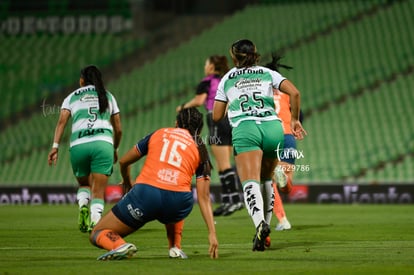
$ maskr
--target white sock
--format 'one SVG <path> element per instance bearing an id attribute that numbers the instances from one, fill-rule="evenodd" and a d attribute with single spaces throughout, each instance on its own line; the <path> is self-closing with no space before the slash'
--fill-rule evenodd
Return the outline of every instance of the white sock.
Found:
<path id="1" fill-rule="evenodd" d="M 272 184 L 273 184 L 272 180 L 268 180 L 264 182 L 264 189 L 266 198 L 265 199 L 265 205 L 264 203 L 265 209 L 264 207 L 265 213 L 265 219 L 266 223 L 270 225 L 273 214 L 274 200 L 274 192 Z"/>
<path id="2" fill-rule="evenodd" d="M 91 218 L 91 223 L 95 223 L 95 224 L 101 219 L 104 208 L 104 201 L 101 199 L 92 199 L 90 208 Z"/>
<path id="3" fill-rule="evenodd" d="M 84 187 L 80 187 L 77 192 L 77 199 L 79 207 L 80 208 L 83 206 L 88 206 L 90 199 L 91 194 L 90 193 L 90 188 Z"/>
<path id="4" fill-rule="evenodd" d="M 258 182 L 254 181 L 247 181 L 249 182 L 245 183 L 243 187 L 245 204 L 249 214 L 251 216 L 255 226 L 257 228 L 262 221 L 264 220 L 263 205 L 263 200 L 260 188 L 260 184 Z"/>

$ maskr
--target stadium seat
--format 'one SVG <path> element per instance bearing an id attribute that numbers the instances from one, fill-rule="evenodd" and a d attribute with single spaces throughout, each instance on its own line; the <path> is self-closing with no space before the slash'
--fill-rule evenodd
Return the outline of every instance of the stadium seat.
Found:
<path id="1" fill-rule="evenodd" d="M 119 151 L 126 152 L 138 139 L 156 128 L 173 124 L 176 106 L 194 96 L 194 88 L 203 76 L 202 68 L 206 57 L 212 54 L 227 54 L 230 43 L 243 37 L 251 38 L 257 44 L 264 64 L 270 59 L 271 52 L 277 49 L 284 49 L 284 63 L 294 66 L 294 70 L 281 72 L 294 82 L 302 92 L 302 109 L 313 113 L 303 123 L 309 135 L 297 144 L 306 156 L 296 163 L 310 166 L 310 171 L 295 173 L 296 182 L 313 183 L 354 179 L 363 184 L 374 180 L 413 179 L 411 159 L 377 170 L 378 164 L 389 161 L 406 153 L 412 146 L 413 131 L 400 118 L 406 116 L 414 104 L 412 92 L 414 85 L 411 75 L 404 74 L 402 70 L 414 62 L 412 49 L 413 33 L 407 26 L 414 25 L 414 17 L 410 16 L 414 8 L 413 1 L 400 1 L 383 8 L 381 0 L 349 2 L 345 1 L 295 2 L 278 5 L 254 5 L 237 12 L 219 24 L 175 48 L 167 51 L 151 62 L 109 83 L 106 87 L 117 97 L 123 117 L 124 137 Z M 3 97 L 13 101 L 13 112 L 21 111 L 29 95 L 34 103 L 72 83 L 81 65 L 92 61 L 76 56 L 76 52 L 84 52 L 96 63 L 109 64 L 137 47 L 137 41 L 112 36 L 96 35 L 95 36 L 23 37 L 1 38 L 0 57 L 7 60 L 0 68 L 0 76 L 11 80 L 8 84 L 0 83 L 0 89 L 14 91 L 12 97 Z M 57 182 L 70 185 L 75 182 L 70 170 L 69 153 L 62 147 L 59 166 L 52 169 L 43 163 L 41 155 L 46 159 L 57 117 L 53 116 L 42 117 L 39 109 L 39 113 L 0 132 L 0 140 L 3 144 L 11 139 L 15 142 L 0 159 L 15 175 L 11 176 L 1 172 L 0 182 L 8 181 L 32 184 Z M 26 56 L 24 64 L 18 55 L 22 52 L 28 52 L 27 45 L 34 51 L 43 52 L 45 57 L 36 57 L 33 62 Z M 39 178 L 32 178 L 17 174 L 18 168 L 26 169 Z M 92 51 L 83 45 L 100 45 L 100 51 Z M 42 133 L 29 135 L 21 129 L 28 129 L 32 132 L 43 129 Z M 27 65 L 42 70 L 44 74 L 25 69 Z M 119 181 L 119 174 L 114 173 L 111 182 Z M 375 6 L 379 6 L 376 12 L 365 13 Z M 368 172 L 363 177 L 358 174 L 364 169 Z M 396 79 L 388 80 L 393 73 L 397 75 Z M 62 62 L 67 62 L 67 67 L 58 66 Z M 60 53 L 54 52 L 53 48 L 61 48 Z M 23 76 L 27 81 L 20 83 Z M 371 85 L 378 82 L 379 86 Z"/>

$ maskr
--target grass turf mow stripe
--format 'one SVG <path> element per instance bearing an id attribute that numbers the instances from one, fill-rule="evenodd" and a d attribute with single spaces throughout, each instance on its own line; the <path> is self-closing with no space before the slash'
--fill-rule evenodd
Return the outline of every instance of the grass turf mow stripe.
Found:
<path id="1" fill-rule="evenodd" d="M 0 206 L 0 274 L 81 274 L 87 272 L 93 274 L 111 274 L 121 271 L 126 274 L 226 274 L 253 274 L 275 272 L 282 274 L 414 274 L 414 205 L 334 205 L 286 204 L 285 209 L 293 228 L 288 231 L 274 231 L 277 220 L 273 217 L 271 228 L 272 246 L 264 252 L 251 252 L 252 241 L 255 230 L 252 222 L 245 209 L 239 211 L 228 217 L 216 217 L 216 228 L 219 240 L 219 260 L 210 260 L 208 256 L 208 242 L 207 231 L 197 206 L 185 221 L 182 245 L 182 249 L 189 256 L 188 260 L 172 259 L 168 257 L 167 241 L 164 226 L 154 221 L 125 239 L 138 247 L 138 253 L 129 260 L 110 262 L 100 262 L 95 259 L 106 251 L 90 245 L 87 234 L 79 232 L 77 225 L 77 207 L 73 205 L 9 206 Z M 105 211 L 109 210 L 111 205 L 107 205 Z"/>

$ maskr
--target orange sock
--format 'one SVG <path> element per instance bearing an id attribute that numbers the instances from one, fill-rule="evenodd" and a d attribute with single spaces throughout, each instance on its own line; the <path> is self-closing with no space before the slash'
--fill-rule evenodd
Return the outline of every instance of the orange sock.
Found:
<path id="1" fill-rule="evenodd" d="M 117 233 L 111 230 L 105 229 L 104 230 L 100 230 L 95 233 L 92 239 L 93 239 L 94 246 L 95 245 L 101 248 L 103 248 L 109 251 L 114 249 L 126 243 L 124 239 Z"/>
<path id="2" fill-rule="evenodd" d="M 178 221 L 180 222 L 175 223 L 174 228 L 174 246 L 180 249 L 181 249 L 182 232 L 183 230 L 184 224 L 184 220 Z"/>
<path id="3" fill-rule="evenodd" d="M 167 235 L 168 243 L 168 247 L 169 249 L 174 246 L 174 224 L 165 224 L 166 231 Z"/>
<path id="4" fill-rule="evenodd" d="M 182 233 L 184 225 L 184 220 L 182 220 L 174 224 L 167 224 L 165 225 L 167 232 L 167 236 L 169 244 L 169 248 L 173 247 L 174 246 L 180 249 L 181 249 L 181 245 Z"/>
<path id="5" fill-rule="evenodd" d="M 282 218 L 286 216 L 281 198 L 278 191 L 277 184 L 273 184 L 274 194 L 275 195 L 274 206 L 273 211 L 276 216 L 280 222 Z"/>

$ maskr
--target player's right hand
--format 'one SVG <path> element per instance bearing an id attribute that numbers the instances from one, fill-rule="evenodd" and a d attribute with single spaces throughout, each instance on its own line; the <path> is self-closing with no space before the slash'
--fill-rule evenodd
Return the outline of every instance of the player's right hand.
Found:
<path id="1" fill-rule="evenodd" d="M 56 165 L 58 158 L 58 149 L 56 148 L 52 148 L 48 155 L 48 162 L 49 166 L 54 165 Z"/>

